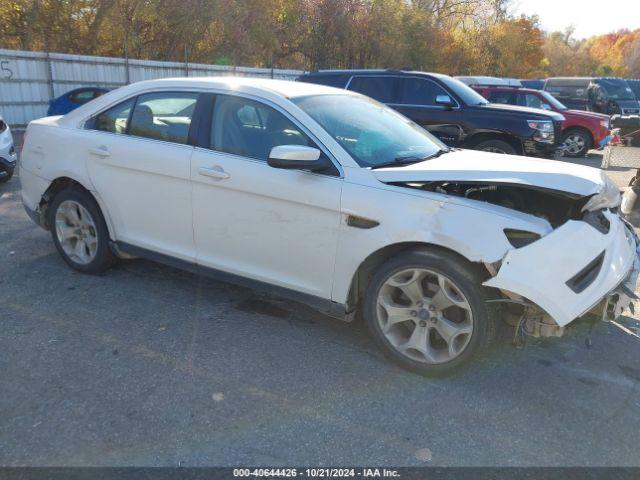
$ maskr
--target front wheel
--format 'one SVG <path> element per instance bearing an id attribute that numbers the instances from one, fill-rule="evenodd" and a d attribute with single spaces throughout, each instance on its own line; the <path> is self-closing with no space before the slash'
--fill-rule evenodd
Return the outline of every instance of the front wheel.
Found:
<path id="1" fill-rule="evenodd" d="M 14 173 L 14 169 L 9 169 L 1 165 L 0 166 L 0 183 L 5 183 L 9 181 L 12 177 Z"/>
<path id="2" fill-rule="evenodd" d="M 98 205 L 89 193 L 75 189 L 67 189 L 57 194 L 48 210 L 48 221 L 54 243 L 58 251 L 68 265 L 80 272 L 94 274 L 100 273 L 109 268 L 114 260 L 114 256 L 109 246 L 109 236 L 105 221 Z"/>
<path id="3" fill-rule="evenodd" d="M 488 140 L 478 143 L 473 149 L 483 151 L 502 154 L 516 155 L 517 153 L 514 147 L 508 143 L 504 141 L 495 139 L 496 140 Z"/>
<path id="4" fill-rule="evenodd" d="M 448 252 L 427 249 L 404 253 L 383 263 L 374 275 L 365 294 L 364 317 L 372 336 L 388 357 L 402 367 L 427 375 L 444 375 L 460 367 L 489 346 L 495 335 L 495 322 L 490 317 L 486 301 L 486 293 L 481 284 L 481 280 L 472 265 Z"/>
<path id="5" fill-rule="evenodd" d="M 562 137 L 561 147 L 564 151 L 565 156 L 573 158 L 584 157 L 592 146 L 592 142 L 589 134 L 583 130 L 573 129 L 565 132 Z"/>

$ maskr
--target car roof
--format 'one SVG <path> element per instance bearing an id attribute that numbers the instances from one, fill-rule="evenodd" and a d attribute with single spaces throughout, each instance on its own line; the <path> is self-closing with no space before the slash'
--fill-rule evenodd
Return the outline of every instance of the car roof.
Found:
<path id="1" fill-rule="evenodd" d="M 72 125 L 95 112 L 133 96 L 158 90 L 175 89 L 221 90 L 231 94 L 235 92 L 249 94 L 279 103 L 284 99 L 290 99 L 298 97 L 324 95 L 360 96 L 360 94 L 336 88 L 310 83 L 260 78 L 246 77 L 220 76 L 222 77 L 200 77 L 166 78 L 137 82 L 111 91 L 83 105 L 67 114 L 59 123 L 66 125 Z"/>
<path id="2" fill-rule="evenodd" d="M 444 74 L 412 70 L 390 69 L 345 69 L 341 70 L 319 70 L 308 73 L 307 76 L 321 76 L 344 75 L 392 75 L 423 76 L 430 76 L 442 78 L 446 78 L 450 76 Z"/>
<path id="3" fill-rule="evenodd" d="M 513 92 L 533 93 L 535 94 L 543 92 L 540 90 L 530 88 L 522 87 L 497 86 L 484 86 L 480 85 L 478 86 L 472 85 L 471 88 L 485 89 L 498 91 Z"/>
<path id="4" fill-rule="evenodd" d="M 455 78 L 472 87 L 476 86 L 479 87 L 508 87 L 506 86 L 515 87 L 522 87 L 520 80 L 512 78 L 507 78 L 487 76 L 456 76 Z"/>
<path id="5" fill-rule="evenodd" d="M 292 98 L 311 95 L 336 94 L 346 94 L 345 90 L 314 84 L 284 80 L 248 77 L 219 76 L 217 77 L 193 77 L 160 79 L 138 82 L 132 85 L 139 89 L 176 87 L 177 88 L 221 88 L 227 90 L 251 91 L 255 93 L 259 92 L 275 94 L 285 98 Z"/>

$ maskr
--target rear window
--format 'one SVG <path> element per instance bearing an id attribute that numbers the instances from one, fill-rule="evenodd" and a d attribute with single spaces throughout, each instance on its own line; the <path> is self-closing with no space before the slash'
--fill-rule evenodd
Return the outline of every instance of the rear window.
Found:
<path id="1" fill-rule="evenodd" d="M 361 76 L 359 77 L 353 77 L 349 85 L 348 89 L 370 97 L 383 103 L 396 103 L 395 87 L 397 78 L 389 76 Z"/>

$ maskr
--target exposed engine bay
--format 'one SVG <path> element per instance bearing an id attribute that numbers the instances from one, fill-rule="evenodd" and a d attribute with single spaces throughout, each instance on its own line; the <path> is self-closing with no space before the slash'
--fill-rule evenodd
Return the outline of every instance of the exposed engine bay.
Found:
<path id="1" fill-rule="evenodd" d="M 582 208 L 587 202 L 588 198 L 564 192 L 529 186 L 502 184 L 483 184 L 448 182 L 436 182 L 412 183 L 394 183 L 398 185 L 476 200 L 501 206 L 545 219 L 555 228 L 571 219 L 578 220 L 584 217 Z"/>

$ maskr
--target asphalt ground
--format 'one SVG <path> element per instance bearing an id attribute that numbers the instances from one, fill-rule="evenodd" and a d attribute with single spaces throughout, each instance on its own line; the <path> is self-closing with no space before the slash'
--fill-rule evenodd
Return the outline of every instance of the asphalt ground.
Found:
<path id="1" fill-rule="evenodd" d="M 525 347 L 515 347 L 506 336 L 492 355 L 447 379 L 427 379 L 395 367 L 380 354 L 360 323 L 348 324 L 320 315 L 301 305 L 143 260 L 123 261 L 103 276 L 86 276 L 70 270 L 56 252 L 49 234 L 31 223 L 21 207 L 18 176 L 0 189 L 0 466 L 234 466 L 257 465 L 370 466 L 640 466 L 640 324 L 629 318 L 613 323 L 579 324 L 560 339 L 529 340 Z M 616 183 L 626 184 L 631 172 L 620 170 L 610 172 Z M 592 155 L 581 163 L 599 165 L 599 156 Z"/>

